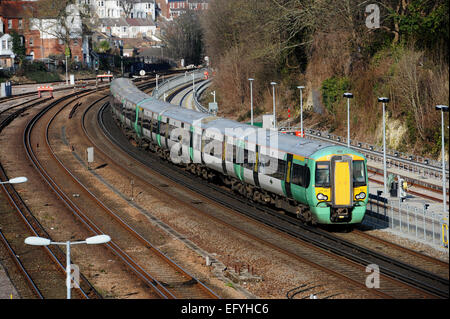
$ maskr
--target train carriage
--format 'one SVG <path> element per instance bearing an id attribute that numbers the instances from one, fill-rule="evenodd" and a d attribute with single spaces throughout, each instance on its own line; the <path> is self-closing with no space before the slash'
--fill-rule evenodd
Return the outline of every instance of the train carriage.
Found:
<path id="1" fill-rule="evenodd" d="M 267 130 L 198 112 L 181 108 L 153 98 L 141 92 L 128 79 L 115 79 L 111 85 L 113 113 L 127 126 L 133 130 L 137 139 L 146 139 L 149 143 L 153 143 L 167 159 L 177 163 L 184 162 L 191 171 L 207 178 L 216 175 L 234 190 L 254 201 L 270 204 L 295 214 L 304 221 L 322 224 L 359 224 L 364 216 L 368 199 L 368 185 L 366 160 L 362 154 L 348 148 L 279 133 L 273 130 Z"/>

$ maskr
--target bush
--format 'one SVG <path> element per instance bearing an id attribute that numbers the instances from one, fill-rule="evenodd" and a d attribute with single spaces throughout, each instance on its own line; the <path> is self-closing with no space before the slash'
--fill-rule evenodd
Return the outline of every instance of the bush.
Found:
<path id="1" fill-rule="evenodd" d="M 4 82 L 9 80 L 10 76 L 9 72 L 8 72 L 4 70 L 0 70 L 0 82 Z"/>
<path id="2" fill-rule="evenodd" d="M 344 93 L 349 90 L 350 86 L 350 80 L 346 77 L 332 77 L 324 81 L 323 81 L 321 89 L 322 97 L 323 102 L 329 112 L 334 115 L 336 114 L 336 108 L 335 110 L 336 105 L 341 99 Z"/>
<path id="3" fill-rule="evenodd" d="M 33 72 L 27 73 L 27 77 L 31 80 L 36 82 L 37 83 L 52 82 L 61 80 L 58 74 L 54 72 L 42 71 L 35 71 Z"/>

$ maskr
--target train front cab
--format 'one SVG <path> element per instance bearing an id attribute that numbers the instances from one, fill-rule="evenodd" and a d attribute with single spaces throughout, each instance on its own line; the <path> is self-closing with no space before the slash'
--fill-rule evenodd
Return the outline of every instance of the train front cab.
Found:
<path id="1" fill-rule="evenodd" d="M 313 195 L 315 196 L 311 209 L 319 224 L 356 224 L 361 222 L 364 216 L 368 199 L 367 173 L 366 164 L 364 158 L 353 154 L 346 155 L 333 155 L 317 159 L 312 170 L 314 173 L 312 177 L 313 181 L 314 189 Z"/>

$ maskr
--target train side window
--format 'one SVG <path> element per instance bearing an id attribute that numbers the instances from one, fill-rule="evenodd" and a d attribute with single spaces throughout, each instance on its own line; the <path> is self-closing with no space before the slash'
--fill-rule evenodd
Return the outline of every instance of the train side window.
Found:
<path id="1" fill-rule="evenodd" d="M 285 179 L 286 169 L 287 168 L 286 161 L 268 156 L 266 155 L 260 154 L 260 160 L 259 164 L 260 172 L 265 175 L 270 176 L 277 179 L 283 180 Z"/>
<path id="2" fill-rule="evenodd" d="M 330 166 L 329 162 L 317 162 L 316 165 L 315 179 L 315 183 L 316 187 L 330 187 Z"/>
<path id="3" fill-rule="evenodd" d="M 302 187 L 306 188 L 309 186 L 310 180 L 310 172 L 309 167 L 300 165 L 294 163 L 293 166 L 291 183 L 295 184 Z"/>
<path id="4" fill-rule="evenodd" d="M 353 183 L 354 187 L 365 186 L 366 186 L 365 169 L 364 165 L 364 161 L 358 160 L 354 161 L 353 162 Z"/>
<path id="5" fill-rule="evenodd" d="M 246 148 L 244 156 L 244 162 L 243 166 L 248 169 L 253 170 L 255 162 L 256 162 L 256 153 L 253 151 L 247 150 Z"/>

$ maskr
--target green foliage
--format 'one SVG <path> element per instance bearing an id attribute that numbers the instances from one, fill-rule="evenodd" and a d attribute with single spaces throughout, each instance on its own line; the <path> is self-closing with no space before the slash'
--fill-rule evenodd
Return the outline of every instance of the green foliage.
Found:
<path id="1" fill-rule="evenodd" d="M 20 62 L 19 63 L 21 64 L 23 60 L 24 60 L 26 55 L 26 51 L 25 47 L 21 42 L 21 37 L 15 30 L 11 30 L 10 34 L 13 40 L 13 43 L 12 50 Z"/>
<path id="2" fill-rule="evenodd" d="M 25 60 L 20 69 L 17 75 L 24 75 L 31 80 L 37 83 L 42 83 L 47 82 L 58 81 L 61 79 L 57 73 L 48 71 L 45 63 L 35 61 L 31 63 Z"/>
<path id="3" fill-rule="evenodd" d="M 94 51 L 98 53 L 105 53 L 109 52 L 111 48 L 109 42 L 107 40 L 103 40 L 98 43 L 94 43 Z"/>
<path id="4" fill-rule="evenodd" d="M 43 83 L 48 82 L 59 81 L 60 79 L 59 75 L 57 73 L 44 71 L 38 71 L 31 73 L 27 74 L 27 77 L 31 80 L 36 82 L 37 83 Z"/>
<path id="5" fill-rule="evenodd" d="M 321 89 L 322 97 L 323 102 L 328 111 L 332 114 L 336 114 L 335 106 L 341 101 L 343 94 L 350 89 L 350 80 L 346 77 L 332 77 L 324 81 L 323 81 Z"/>
<path id="6" fill-rule="evenodd" d="M 448 12 L 449 8 L 448 1 L 444 0 L 437 1 L 421 0 L 412 0 L 408 5 L 406 12 L 402 14 L 394 13 L 392 12 L 391 16 L 395 22 L 397 22 L 399 26 L 399 30 L 403 37 L 409 40 L 414 39 L 421 48 L 431 48 L 442 40 L 448 43 L 449 35 L 448 31 L 449 23 Z"/>

